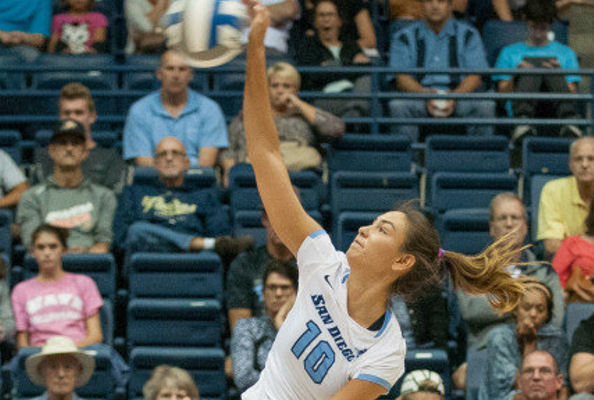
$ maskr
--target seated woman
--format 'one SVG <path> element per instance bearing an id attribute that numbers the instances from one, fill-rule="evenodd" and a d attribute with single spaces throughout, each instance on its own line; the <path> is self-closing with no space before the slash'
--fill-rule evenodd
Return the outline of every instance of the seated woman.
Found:
<path id="1" fill-rule="evenodd" d="M 35 229 L 32 235 L 30 252 L 37 261 L 39 272 L 37 276 L 17 284 L 13 290 L 11 300 L 16 322 L 17 335 L 16 340 L 17 350 L 27 346 L 41 346 L 51 337 L 59 335 L 68 337 L 74 341 L 77 347 L 89 347 L 93 350 L 105 353 L 111 360 L 114 379 L 120 384 L 125 384 L 127 377 L 128 367 L 118 353 L 109 346 L 102 344 L 103 336 L 101 327 L 100 312 L 103 302 L 95 281 L 86 275 L 66 272 L 62 266 L 62 258 L 66 252 L 68 230 L 45 224 Z M 10 367 L 14 372 L 17 367 L 16 362 Z"/>
<path id="2" fill-rule="evenodd" d="M 291 65 L 285 62 L 279 62 L 268 68 L 267 73 L 269 88 L 269 96 L 272 107 L 281 145 L 281 149 L 287 168 L 291 171 L 298 171 L 321 166 L 322 158 L 317 148 L 318 140 L 326 138 L 339 138 L 343 136 L 345 129 L 344 121 L 330 113 L 315 107 L 299 98 L 297 94 L 301 85 L 301 78 L 299 72 Z M 244 121 L 243 112 L 240 112 L 232 121 L 229 127 L 229 147 L 221 153 L 221 163 L 225 171 L 225 186 L 227 186 L 228 172 L 235 164 L 249 162 L 247 152 L 244 130 Z"/>
<path id="3" fill-rule="evenodd" d="M 94 281 L 88 276 L 66 272 L 62 267 L 62 258 L 65 253 L 68 231 L 48 225 L 41 225 L 33 232 L 30 252 L 37 261 L 39 272 L 37 276 L 20 283 L 12 291 L 12 304 L 15 316 L 17 329 L 17 349 L 26 346 L 42 346 L 48 338 L 58 335 L 67 336 L 74 340 L 78 348 L 102 342 L 103 337 L 101 327 L 99 311 L 103 304 L 102 298 Z"/>
<path id="4" fill-rule="evenodd" d="M 199 391 L 191 375 L 184 369 L 167 365 L 159 365 L 153 369 L 150 379 L 143 385 L 143 395 L 145 400 L 170 400 L 174 399 L 181 400 L 200 400 Z"/>
<path id="5" fill-rule="evenodd" d="M 566 301 L 571 302 L 594 302 L 594 285 L 591 280 L 594 276 L 594 201 L 591 201 L 588 214 L 585 221 L 586 230 L 584 235 L 577 235 L 571 236 L 565 239 L 556 253 L 552 261 L 553 267 L 558 274 L 566 297 Z"/>
<path id="6" fill-rule="evenodd" d="M 290 263 L 278 261 L 273 261 L 267 267 L 263 276 L 263 287 L 262 291 L 266 314 L 261 316 L 239 320 L 234 328 L 231 341 L 231 353 L 235 384 L 241 393 L 254 384 L 258 380 L 260 373 L 264 368 L 268 354 L 279 329 L 292 306 L 297 292 L 298 274 L 296 267 Z"/>
<path id="7" fill-rule="evenodd" d="M 315 3 L 313 25 L 316 35 L 304 37 L 301 41 L 295 58 L 298 65 L 313 66 L 348 66 L 369 64 L 370 60 L 354 39 L 340 34 L 343 23 L 336 0 L 322 0 Z M 304 76 L 304 89 L 334 93 L 350 90 L 363 93 L 369 93 L 371 88 L 371 80 L 369 75 L 353 74 L 341 74 L 339 79 L 335 73 L 313 73 Z M 358 117 L 367 115 L 369 110 L 369 99 L 324 99 L 316 100 L 314 104 L 319 107 L 340 116 Z"/>
<path id="8" fill-rule="evenodd" d="M 548 324 L 552 316 L 552 292 L 547 286 L 539 282 L 529 283 L 519 306 L 515 310 L 516 323 L 496 327 L 489 333 L 487 345 L 488 360 L 487 369 L 487 375 L 479 390 L 479 400 L 501 400 L 509 398 L 516 387 L 516 372 L 525 356 L 535 350 L 546 350 L 552 354 L 557 361 L 561 372 L 567 379 L 568 373 L 568 358 L 569 344 L 564 332 L 555 326 Z"/>

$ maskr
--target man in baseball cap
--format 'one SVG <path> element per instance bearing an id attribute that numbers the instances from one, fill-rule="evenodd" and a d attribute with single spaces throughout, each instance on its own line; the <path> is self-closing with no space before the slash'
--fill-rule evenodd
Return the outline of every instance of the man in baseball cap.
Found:
<path id="1" fill-rule="evenodd" d="M 45 343 L 40 352 L 29 356 L 25 362 L 26 372 L 31 381 L 37 385 L 45 387 L 46 391 L 40 396 L 32 400 L 81 400 L 74 391 L 75 388 L 83 386 L 88 382 L 95 370 L 95 360 L 93 356 L 86 352 L 78 349 L 72 339 L 62 336 L 54 336 Z"/>
<path id="2" fill-rule="evenodd" d="M 400 391 L 400 395 L 396 400 L 445 400 L 445 391 L 443 381 L 438 373 L 425 369 L 412 371 L 405 376 L 402 383 Z"/>

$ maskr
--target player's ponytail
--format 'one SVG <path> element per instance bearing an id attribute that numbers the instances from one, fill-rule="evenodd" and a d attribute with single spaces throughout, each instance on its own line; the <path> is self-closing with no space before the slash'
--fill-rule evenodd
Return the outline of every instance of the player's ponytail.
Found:
<path id="1" fill-rule="evenodd" d="M 519 265 L 528 263 L 514 262 L 526 247 L 517 248 L 510 239 L 513 233 L 504 236 L 489 246 L 478 255 L 468 256 L 455 252 L 444 250 L 441 258 L 453 280 L 454 286 L 470 294 L 488 294 L 488 299 L 491 306 L 500 312 L 508 312 L 513 310 L 519 303 L 525 291 L 525 284 L 532 280 L 524 277 L 512 278 L 506 268 L 513 264 Z"/>

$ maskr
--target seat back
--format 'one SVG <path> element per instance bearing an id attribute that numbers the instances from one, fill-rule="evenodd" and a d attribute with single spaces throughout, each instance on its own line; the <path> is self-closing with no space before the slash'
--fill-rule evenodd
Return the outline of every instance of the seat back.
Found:
<path id="1" fill-rule="evenodd" d="M 2 129 L 0 132 L 0 148 L 8 154 L 13 160 L 15 164 L 20 165 L 22 160 L 21 150 L 21 135 L 18 130 Z"/>
<path id="2" fill-rule="evenodd" d="M 594 312 L 594 303 L 569 303 L 566 309 L 565 316 L 565 331 L 570 342 L 573 338 L 573 334 L 582 321 L 589 318 Z"/>
<path id="3" fill-rule="evenodd" d="M 379 212 L 343 212 L 338 215 L 338 219 L 336 231 L 333 234 L 333 241 L 337 249 L 341 251 L 346 251 L 358 233 L 358 231 L 361 226 L 368 225 L 373 222 L 376 217 L 381 213 Z"/>
<path id="4" fill-rule="evenodd" d="M 412 167 L 412 154 L 410 138 L 404 135 L 370 135 L 348 134 L 338 141 L 331 144 L 327 155 L 328 165 L 331 172 L 340 171 L 363 171 L 367 172 L 388 171 L 392 172 L 399 171 L 410 172 Z"/>
<path id="5" fill-rule="evenodd" d="M 492 240 L 489 233 L 489 210 L 486 208 L 478 209 L 456 209 L 446 211 L 441 218 L 441 230 L 440 234 L 442 241 L 442 247 L 447 250 L 459 252 L 465 254 L 477 254 L 483 250 Z"/>
<path id="6" fill-rule="evenodd" d="M 184 183 L 196 189 L 199 188 L 212 188 L 216 182 L 215 174 L 213 169 L 208 167 L 202 167 L 198 168 L 192 168 L 186 171 L 184 178 Z M 162 183 L 160 182 L 157 170 L 151 167 L 135 167 L 133 175 L 133 184 L 152 185 L 161 187 Z"/>
<path id="7" fill-rule="evenodd" d="M 129 268 L 129 292 L 130 298 L 142 297 L 151 298 L 185 298 L 216 299 L 222 302 L 223 298 L 223 276 L 221 260 L 214 252 L 207 251 L 194 254 L 146 253 L 135 253 L 131 258 Z M 162 282 L 167 282 L 166 286 Z"/>

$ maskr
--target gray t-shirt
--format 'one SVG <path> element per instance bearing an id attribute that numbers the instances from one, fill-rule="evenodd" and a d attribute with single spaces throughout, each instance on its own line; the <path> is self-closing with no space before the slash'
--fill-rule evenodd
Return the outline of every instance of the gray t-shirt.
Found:
<path id="1" fill-rule="evenodd" d="M 18 167 L 15 162 L 7 153 L 0 149 L 0 178 L 1 182 L 0 187 L 0 197 L 2 197 L 12 190 L 17 185 L 26 181 L 26 179 L 24 175 Z"/>

